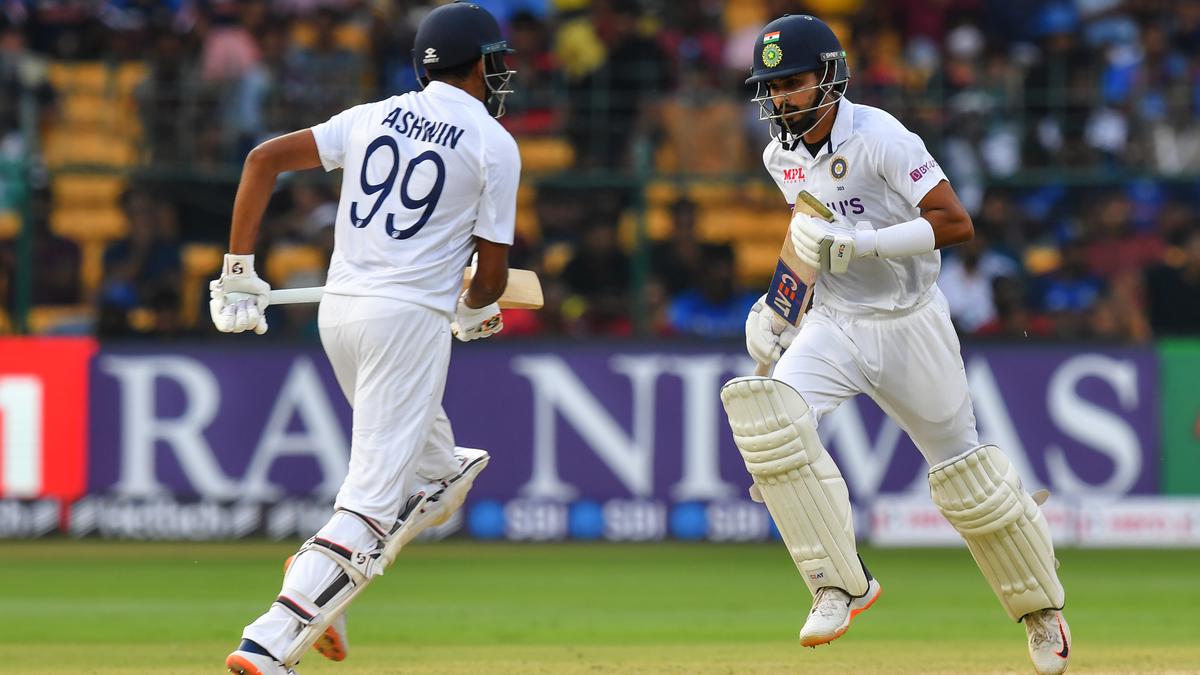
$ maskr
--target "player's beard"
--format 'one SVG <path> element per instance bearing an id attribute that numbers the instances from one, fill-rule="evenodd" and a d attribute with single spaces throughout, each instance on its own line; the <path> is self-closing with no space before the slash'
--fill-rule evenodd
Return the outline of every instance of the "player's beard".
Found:
<path id="1" fill-rule="evenodd" d="M 822 90 L 819 98 L 815 98 L 814 104 L 797 117 L 801 109 L 788 106 L 779 111 L 781 115 L 780 120 L 783 127 L 787 133 L 800 139 L 805 134 L 812 131 L 826 111 L 822 106 L 826 101 L 829 92 Z"/>

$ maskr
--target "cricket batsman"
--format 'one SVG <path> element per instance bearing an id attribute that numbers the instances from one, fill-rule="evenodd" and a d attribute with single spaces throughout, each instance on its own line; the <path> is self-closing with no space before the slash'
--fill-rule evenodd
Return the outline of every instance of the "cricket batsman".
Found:
<path id="1" fill-rule="evenodd" d="M 961 535 L 1010 620 L 1024 623 L 1035 672 L 1045 675 L 1065 672 L 1070 654 L 1071 634 L 1061 611 L 1065 601 L 1046 519 L 1000 447 L 980 443 L 958 341 L 944 297 L 936 285 L 942 248 L 972 239 L 973 223 L 924 142 L 884 110 L 853 103 L 844 96 L 850 76 L 844 49 L 830 27 L 813 16 L 787 15 L 768 23 L 755 42 L 750 84 L 756 85 L 762 119 L 770 122 L 774 137 L 765 150 L 763 162 L 791 206 L 802 188 L 818 196 L 837 216 L 833 224 L 794 211 L 788 233 L 798 256 L 822 271 L 816 283 L 813 307 L 798 326 L 780 330 L 764 300 L 755 305 L 746 321 L 747 351 L 761 363 L 775 363 L 771 378 L 739 377 L 723 387 L 722 398 L 737 444 L 753 480 L 752 496 L 766 505 L 815 600 L 800 634 L 801 645 L 816 646 L 837 639 L 880 596 L 881 588 L 858 557 L 846 482 L 816 433 L 820 419 L 847 399 L 865 392 L 910 436 L 930 466 L 928 477 L 933 502 Z"/>
<path id="2" fill-rule="evenodd" d="M 464 341 L 485 338 L 503 329 L 498 301 L 508 279 L 507 251 L 513 240 L 520 161 L 515 139 L 498 124 L 513 72 L 504 64 L 508 48 L 495 18 L 476 4 L 461 2 L 436 7 L 421 23 L 415 36 L 414 65 L 425 89 L 344 110 L 324 123 L 264 142 L 247 157 L 234 206 L 230 246 L 220 278 L 210 284 L 212 320 L 222 332 L 265 331 L 269 286 L 255 274 L 253 252 L 259 224 L 279 174 L 323 166 L 327 171 L 344 168 L 332 259 L 317 321 L 322 343 L 353 413 L 349 468 L 328 522 L 300 548 L 288 567 L 279 593 L 264 614 L 245 627 L 240 645 L 225 659 L 228 671 L 242 675 L 288 675 L 311 646 L 337 661 L 346 655 L 344 611 L 357 594 L 390 565 L 402 546 L 424 529 L 445 520 L 461 505 L 474 480 L 490 459 L 485 451 L 455 447 L 451 427 L 441 405 L 450 356 L 451 334 Z M 468 290 L 460 293 L 464 267 L 476 251 L 477 268 Z"/>

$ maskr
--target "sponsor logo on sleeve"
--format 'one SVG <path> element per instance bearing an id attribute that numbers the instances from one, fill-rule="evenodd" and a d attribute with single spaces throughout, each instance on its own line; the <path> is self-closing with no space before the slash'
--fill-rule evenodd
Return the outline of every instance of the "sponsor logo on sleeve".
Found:
<path id="1" fill-rule="evenodd" d="M 794 168 L 786 168 L 782 170 L 783 180 L 788 183 L 801 182 L 806 180 L 805 172 L 803 167 L 796 167 Z"/>
<path id="2" fill-rule="evenodd" d="M 937 161 L 931 159 L 930 160 L 910 171 L 909 176 L 913 182 L 918 182 L 931 170 L 938 167 Z"/>

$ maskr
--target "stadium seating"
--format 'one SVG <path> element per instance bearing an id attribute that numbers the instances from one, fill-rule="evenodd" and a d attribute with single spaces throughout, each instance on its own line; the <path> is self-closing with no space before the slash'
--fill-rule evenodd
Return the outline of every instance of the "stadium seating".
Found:
<path id="1" fill-rule="evenodd" d="M 535 173 L 559 171 L 569 168 L 574 163 L 574 148 L 565 139 L 557 137 L 523 137 L 518 144 L 521 158 L 523 173 Z"/>
<path id="2" fill-rule="evenodd" d="M 183 269 L 180 293 L 181 298 L 180 317 L 182 325 L 189 327 L 197 327 L 201 312 L 201 306 L 209 280 L 216 277 L 222 265 L 224 247 L 215 244 L 201 243 L 190 243 L 183 246 L 181 252 L 181 262 Z"/>

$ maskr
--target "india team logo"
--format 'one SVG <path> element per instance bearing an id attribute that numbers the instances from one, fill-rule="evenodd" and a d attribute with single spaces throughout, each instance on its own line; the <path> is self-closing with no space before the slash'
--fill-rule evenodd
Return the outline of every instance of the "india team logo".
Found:
<path id="1" fill-rule="evenodd" d="M 774 43 L 770 43 L 765 45 L 762 51 L 762 61 L 765 66 L 769 68 L 777 67 L 782 61 L 783 53 L 778 44 Z"/>
<path id="2" fill-rule="evenodd" d="M 837 156 L 832 161 L 830 167 L 830 172 L 833 178 L 837 180 L 842 180 L 846 175 L 848 171 L 848 163 L 844 156 Z"/>

